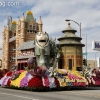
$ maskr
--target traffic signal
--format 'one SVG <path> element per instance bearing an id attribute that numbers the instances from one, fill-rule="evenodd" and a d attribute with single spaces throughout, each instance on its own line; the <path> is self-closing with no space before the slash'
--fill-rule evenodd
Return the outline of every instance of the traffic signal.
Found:
<path id="1" fill-rule="evenodd" d="M 86 59 L 83 59 L 83 65 L 86 65 Z"/>

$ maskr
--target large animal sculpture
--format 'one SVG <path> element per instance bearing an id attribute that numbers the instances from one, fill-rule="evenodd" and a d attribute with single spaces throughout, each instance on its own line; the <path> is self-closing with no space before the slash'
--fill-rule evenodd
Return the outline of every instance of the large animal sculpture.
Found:
<path id="1" fill-rule="evenodd" d="M 49 38 L 48 34 L 45 32 L 39 32 L 36 34 L 35 41 L 35 53 L 37 64 L 37 66 L 46 66 L 47 69 L 49 69 L 49 63 L 50 51 Z"/>
<path id="2" fill-rule="evenodd" d="M 40 73 L 38 73 L 38 74 L 46 72 L 43 70 L 45 70 L 51 75 L 49 76 L 53 75 L 54 72 L 57 68 L 57 64 L 60 56 L 59 47 L 56 43 L 56 39 L 52 39 L 52 37 L 49 41 L 49 37 L 47 33 L 45 32 L 39 32 L 36 34 L 35 41 L 35 54 L 37 63 L 37 67 L 39 67 L 35 69 L 37 70 L 33 69 L 37 72 L 38 69 Z M 40 70 L 41 68 L 41 72 Z"/>

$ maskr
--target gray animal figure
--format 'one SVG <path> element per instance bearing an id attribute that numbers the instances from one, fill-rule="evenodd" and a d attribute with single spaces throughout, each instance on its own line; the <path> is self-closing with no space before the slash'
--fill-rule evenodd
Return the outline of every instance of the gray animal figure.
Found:
<path id="1" fill-rule="evenodd" d="M 48 34 L 45 32 L 46 33 L 40 32 L 39 31 L 36 35 L 35 40 L 35 53 L 37 65 L 38 67 L 45 66 L 46 66 L 47 69 L 49 69 L 49 63 L 50 51 L 49 38 Z"/>

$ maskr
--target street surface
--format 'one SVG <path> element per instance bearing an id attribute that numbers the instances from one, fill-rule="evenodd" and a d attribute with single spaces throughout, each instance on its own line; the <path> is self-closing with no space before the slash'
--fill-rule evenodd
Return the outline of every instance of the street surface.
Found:
<path id="1" fill-rule="evenodd" d="M 67 90 L 65 91 L 55 91 L 41 92 L 27 91 L 21 90 L 17 90 L 5 88 L 1 88 L 0 86 L 0 100 L 100 100 L 100 88 L 91 89 L 87 89 L 83 90 L 75 89 L 72 90 L 72 89 L 68 91 Z"/>

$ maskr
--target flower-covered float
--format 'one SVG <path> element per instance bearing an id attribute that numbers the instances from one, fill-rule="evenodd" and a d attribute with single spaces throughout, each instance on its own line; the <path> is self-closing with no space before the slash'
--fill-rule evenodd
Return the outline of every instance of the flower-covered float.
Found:
<path id="1" fill-rule="evenodd" d="M 17 66 L 13 66 L 9 72 L 7 72 L 5 76 L 1 78 L 0 83 L 1 87 L 6 87 L 22 89 L 35 90 L 46 90 L 65 88 L 78 87 L 95 86 L 100 86 L 100 71 L 96 69 L 90 69 L 84 68 L 82 72 L 68 70 L 62 69 L 58 69 L 57 64 L 58 61 L 60 56 L 59 47 L 55 42 L 55 40 L 49 40 L 49 37 L 47 33 L 39 32 L 36 34 L 35 45 L 35 50 L 36 64 L 34 58 L 29 58 L 27 62 L 28 64 L 28 66 L 23 70 L 17 70 Z"/>
<path id="2" fill-rule="evenodd" d="M 4 87 L 16 88 L 20 89 L 37 90 L 56 89 L 65 88 L 69 88 L 67 89 L 74 87 L 83 87 L 83 88 L 87 86 L 100 86 L 100 72 L 98 70 L 94 69 L 92 71 L 92 75 L 90 76 L 86 75 L 88 76 L 83 77 L 80 73 L 76 71 L 72 71 L 63 69 L 58 69 L 54 72 L 53 76 L 50 76 L 49 72 L 45 72 L 45 74 L 41 73 L 43 72 L 41 71 L 45 69 L 44 66 L 40 66 L 43 68 L 36 68 L 40 71 L 39 74 L 34 73 L 34 71 L 32 70 L 29 71 L 23 70 L 13 72 L 11 71 L 7 73 L 6 74 L 0 81 L 1 86 Z"/>

